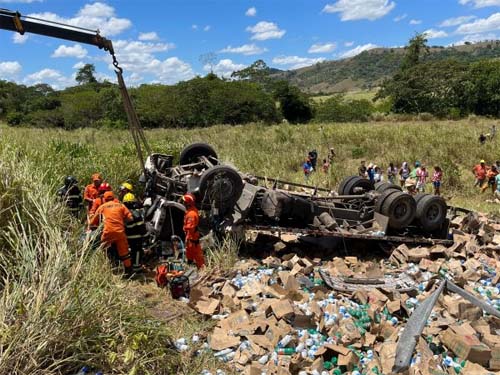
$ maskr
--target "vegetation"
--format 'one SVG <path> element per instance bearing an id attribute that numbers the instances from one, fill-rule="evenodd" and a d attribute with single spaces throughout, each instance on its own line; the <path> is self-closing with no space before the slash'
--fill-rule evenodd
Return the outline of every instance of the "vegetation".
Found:
<path id="1" fill-rule="evenodd" d="M 2 126 L 0 145 L 0 244 L 0 291 L 2 302 L 0 309 L 0 373 L 20 374 L 72 373 L 85 364 L 109 373 L 166 374 L 176 372 L 190 374 L 200 373 L 202 369 L 222 367 L 209 353 L 193 357 L 191 352 L 182 355 L 172 352 L 170 340 L 211 329 L 212 323 L 201 320 L 168 298 L 162 290 L 135 282 L 125 281 L 114 275 L 101 251 L 90 250 L 89 244 L 80 242 L 81 225 L 68 217 L 54 199 L 56 190 L 66 174 L 73 174 L 84 184 L 93 172 L 100 171 L 114 187 L 127 178 L 137 182 L 139 167 L 128 131 L 81 129 L 70 132 L 52 129 L 16 128 Z M 445 174 L 443 192 L 452 204 L 499 214 L 498 205 L 485 202 L 491 193 L 480 194 L 473 186 L 472 165 L 484 158 L 490 163 L 496 160 L 500 139 L 495 139 L 480 147 L 477 136 L 491 125 L 487 120 L 473 118 L 456 122 L 434 121 L 425 122 L 352 124 L 321 123 L 299 126 L 285 124 L 270 126 L 259 124 L 240 126 L 218 126 L 201 129 L 148 130 L 146 134 L 154 152 L 178 154 L 185 145 L 199 140 L 214 145 L 222 159 L 245 171 L 304 183 L 301 165 L 306 152 L 315 147 L 321 160 L 332 145 L 338 153 L 328 174 L 315 172 L 307 182 L 335 189 L 341 179 L 356 172 L 360 161 L 365 160 L 386 167 L 388 163 L 419 160 L 430 166 L 437 164 L 442 166 Z M 210 267 L 229 267 L 236 258 L 234 244 L 228 241 L 221 252 L 210 248 L 208 263 Z M 165 313 L 180 310 L 182 317 L 165 324 L 157 311 L 160 305 Z"/>
<path id="2" fill-rule="evenodd" d="M 400 68 L 405 58 L 406 48 L 377 48 L 362 53 L 352 58 L 327 61 L 300 69 L 273 73 L 272 77 L 276 79 L 284 79 L 308 93 L 315 94 L 326 94 L 350 91 L 369 90 L 378 87 L 386 79 L 393 76 Z M 423 56 L 422 62 L 436 62 L 450 59 L 467 64 L 486 59 L 492 59 L 500 57 L 500 41 L 494 40 L 474 44 L 468 43 L 464 45 L 447 47 L 437 46 L 428 46 L 428 53 Z"/>

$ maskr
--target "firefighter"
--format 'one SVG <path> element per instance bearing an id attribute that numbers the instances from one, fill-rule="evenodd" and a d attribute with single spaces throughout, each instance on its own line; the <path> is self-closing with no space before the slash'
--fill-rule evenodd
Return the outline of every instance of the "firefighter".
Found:
<path id="1" fill-rule="evenodd" d="M 69 211 L 74 217 L 78 218 L 80 210 L 82 206 L 82 201 L 81 192 L 78 186 L 78 182 L 75 177 L 71 176 L 67 176 L 64 181 L 64 185 L 56 192 L 62 202 L 65 204 Z"/>
<path id="2" fill-rule="evenodd" d="M 101 241 L 107 249 L 108 248 L 114 245 L 117 250 L 119 259 L 122 261 L 125 268 L 125 272 L 128 274 L 132 274 L 132 264 L 129 253 L 127 237 L 125 233 L 125 222 L 129 222 L 133 220 L 133 217 L 129 209 L 120 202 L 116 200 L 112 191 L 106 191 L 103 196 L 104 203 L 100 206 L 90 220 L 90 224 L 93 226 L 98 226 L 101 221 L 103 222 L 103 232 L 101 237 Z"/>
<path id="3" fill-rule="evenodd" d="M 203 268 L 205 263 L 203 253 L 200 244 L 200 235 L 198 231 L 199 219 L 199 214 L 195 204 L 195 198 L 193 194 L 189 193 L 183 195 L 182 200 L 186 208 L 184 219 L 183 231 L 185 232 L 186 248 L 186 256 L 189 261 L 194 261 L 198 269 Z"/>
<path id="4" fill-rule="evenodd" d="M 102 182 L 102 176 L 98 173 L 94 173 L 91 177 L 92 183 L 86 186 L 84 192 L 84 199 L 87 207 L 86 207 L 89 212 L 95 199 L 98 198 L 99 194 L 98 189 Z"/>
<path id="5" fill-rule="evenodd" d="M 128 193 L 132 193 L 133 189 L 133 185 L 127 182 L 125 182 L 121 184 L 119 190 L 119 199 L 124 202 L 124 198 Z"/>
<path id="6" fill-rule="evenodd" d="M 94 199 L 92 206 L 89 211 L 90 216 L 94 215 L 98 208 L 104 203 L 103 196 L 105 192 L 112 191 L 112 189 L 109 183 L 105 182 L 104 182 L 102 183 L 101 183 L 98 189 L 98 197 Z"/>
<path id="7" fill-rule="evenodd" d="M 143 247 L 147 232 L 143 216 L 143 210 L 141 204 L 138 202 L 133 194 L 129 192 L 123 196 L 123 203 L 129 210 L 133 216 L 133 220 L 126 223 L 125 228 L 127 239 L 131 254 L 133 271 L 139 273 L 142 269 L 142 262 L 144 250 Z"/>

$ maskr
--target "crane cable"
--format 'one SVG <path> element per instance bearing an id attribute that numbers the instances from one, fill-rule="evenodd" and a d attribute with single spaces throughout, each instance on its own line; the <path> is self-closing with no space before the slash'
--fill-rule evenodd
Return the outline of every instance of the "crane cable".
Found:
<path id="1" fill-rule="evenodd" d="M 115 55 L 114 51 L 110 51 L 113 60 L 113 64 L 117 77 L 119 89 L 122 96 L 123 102 L 129 125 L 129 129 L 131 133 L 140 163 L 144 173 L 146 172 L 143 150 L 143 146 L 148 155 L 152 153 L 148 143 L 134 107 L 123 78 L 123 69 L 120 67 Z"/>

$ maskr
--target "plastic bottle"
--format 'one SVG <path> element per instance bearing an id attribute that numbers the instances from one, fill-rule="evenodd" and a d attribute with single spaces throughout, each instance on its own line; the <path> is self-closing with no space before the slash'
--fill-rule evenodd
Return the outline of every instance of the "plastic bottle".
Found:
<path id="1" fill-rule="evenodd" d="M 227 349 L 222 350 L 215 353 L 214 352 L 214 357 L 220 357 L 225 355 L 233 351 L 231 348 L 227 348 Z"/>
<path id="2" fill-rule="evenodd" d="M 269 361 L 269 356 L 266 354 L 259 358 L 259 361 L 258 359 L 259 364 L 264 365 Z"/>
<path id="3" fill-rule="evenodd" d="M 290 335 L 285 335 L 278 343 L 278 347 L 286 347 L 291 341 L 293 337 Z"/>
<path id="4" fill-rule="evenodd" d="M 78 373 L 75 375 L 84 375 L 89 373 L 90 371 L 88 367 L 84 366 L 85 367 L 82 367 Z"/>
<path id="5" fill-rule="evenodd" d="M 276 348 L 275 351 L 278 355 L 291 355 L 295 354 L 296 350 L 295 348 Z"/>

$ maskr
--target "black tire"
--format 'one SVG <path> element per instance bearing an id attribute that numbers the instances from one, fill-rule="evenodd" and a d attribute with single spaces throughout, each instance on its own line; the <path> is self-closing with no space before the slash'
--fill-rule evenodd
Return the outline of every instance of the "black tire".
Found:
<path id="1" fill-rule="evenodd" d="M 414 220 L 416 213 L 416 203 L 411 195 L 397 191 L 393 191 L 384 201 L 381 208 L 381 213 L 389 217 L 389 227 L 393 229 L 403 229 L 409 225 Z"/>
<path id="2" fill-rule="evenodd" d="M 447 210 L 447 206 L 445 201 L 442 197 L 428 194 L 425 194 L 420 198 L 416 204 L 416 213 L 417 221 L 423 230 L 429 232 L 433 232 L 441 228 L 446 219 Z"/>
<path id="3" fill-rule="evenodd" d="M 213 204 L 220 210 L 225 211 L 233 207 L 242 194 L 243 188 L 243 182 L 241 177 L 237 171 L 230 167 L 223 165 L 217 165 L 204 172 L 200 179 L 199 188 L 199 193 L 202 203 L 210 206 Z"/>
<path id="4" fill-rule="evenodd" d="M 199 157 L 204 156 L 208 158 L 209 157 L 214 159 L 218 158 L 217 154 L 213 148 L 209 145 L 205 143 L 194 143 L 185 147 L 180 154 L 179 163 L 181 165 L 185 165 L 194 163 L 198 162 Z M 216 160 L 211 160 L 213 164 L 217 164 Z"/>
<path id="5" fill-rule="evenodd" d="M 391 195 L 396 192 L 399 192 L 399 190 L 393 189 L 387 189 L 378 197 L 375 206 L 375 211 L 382 214 L 382 208 L 384 203 L 390 195 Z"/>
<path id="6" fill-rule="evenodd" d="M 402 188 L 398 185 L 388 182 L 379 182 L 375 183 L 374 187 L 376 191 L 382 193 L 389 189 L 395 189 L 401 191 L 402 191 Z"/>
<path id="7" fill-rule="evenodd" d="M 371 181 L 363 178 L 359 176 L 355 176 L 347 182 L 344 187 L 343 192 L 345 192 L 341 195 L 347 195 L 360 194 L 360 195 L 366 192 L 370 191 L 374 189 L 374 187 Z M 355 193 L 355 189 L 356 189 L 361 187 L 363 191 L 359 193 Z"/>
<path id="8" fill-rule="evenodd" d="M 347 184 L 352 180 L 359 177 L 360 176 L 351 176 L 344 178 L 340 184 L 338 190 L 338 194 L 341 195 L 347 195 L 344 191 Z"/>

